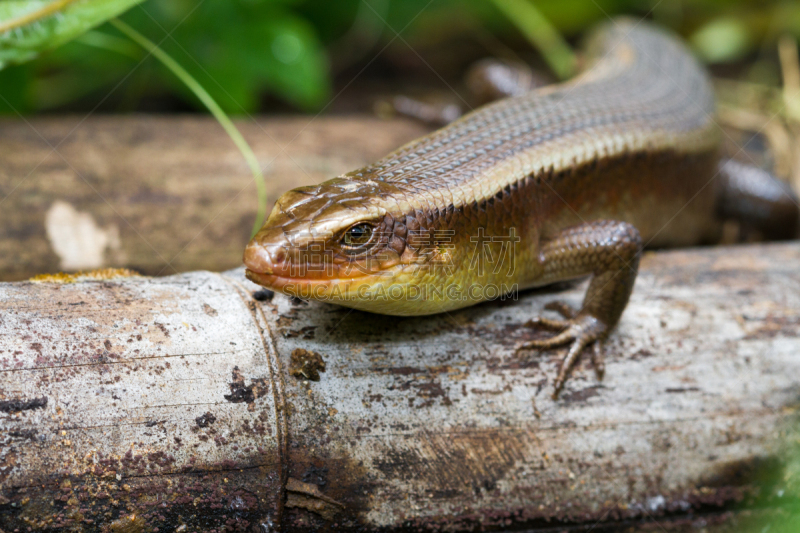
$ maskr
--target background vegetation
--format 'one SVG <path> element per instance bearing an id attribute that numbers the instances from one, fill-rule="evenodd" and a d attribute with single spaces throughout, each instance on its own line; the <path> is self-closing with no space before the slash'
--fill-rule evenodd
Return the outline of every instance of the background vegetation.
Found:
<path id="1" fill-rule="evenodd" d="M 417 69 L 434 81 L 438 72 L 448 84 L 465 64 L 477 57 L 530 50 L 518 28 L 497 6 L 499 0 L 176 0 L 161 2 L 132 0 L 77 0 L 103 5 L 133 6 L 119 18 L 161 47 L 196 78 L 226 112 L 236 114 L 275 110 L 319 111 L 357 74 L 366 68 L 364 80 L 405 78 L 422 57 L 433 69 Z M 154 58 L 107 23 L 80 35 L 65 45 L 40 53 L 33 61 L 12 65 L 35 54 L 11 58 L 0 75 L 0 112 L 74 111 L 89 110 L 99 105 L 103 111 L 185 111 L 202 108 L 200 102 Z M 800 2 L 793 0 L 537 0 L 533 3 L 561 34 L 572 41 L 594 23 L 618 14 L 649 17 L 686 35 L 703 59 L 715 64 L 748 64 L 737 76 L 775 85 L 780 82 L 774 43 L 781 34 L 800 36 Z M 59 0 L 4 0 L 0 9 L 0 19 L 10 16 L 2 11 L 10 5 L 22 10 Z M 432 50 L 448 49 L 450 58 L 438 59 Z M 13 39 L 19 35 L 8 31 L 4 37 Z M 0 37 L 0 62 L 4 57 Z"/>

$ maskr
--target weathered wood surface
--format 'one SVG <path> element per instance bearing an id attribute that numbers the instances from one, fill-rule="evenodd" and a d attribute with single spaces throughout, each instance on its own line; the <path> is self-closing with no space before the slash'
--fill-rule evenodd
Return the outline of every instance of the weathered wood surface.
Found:
<path id="1" fill-rule="evenodd" d="M 69 271 L 109 266 L 134 268 L 143 273 L 166 275 L 197 268 L 219 271 L 237 267 L 256 216 L 255 183 L 241 155 L 214 119 L 203 117 L 110 116 L 104 117 L 33 118 L 26 121 L 0 119 L 0 280 L 20 280 L 42 272 Z M 291 188 L 328 179 L 372 161 L 427 131 L 422 125 L 406 120 L 387 121 L 368 117 L 259 117 L 237 123 L 255 152 L 266 177 L 270 208 L 279 195 Z"/>
<path id="2" fill-rule="evenodd" d="M 630 305 L 606 349 L 607 376 L 598 384 L 588 362 L 581 362 L 558 402 L 548 396 L 560 353 L 516 358 L 513 346 L 537 335 L 521 325 L 556 295 L 526 292 L 517 301 L 495 302 L 440 316 L 402 319 L 378 316 L 276 296 L 270 301 L 258 301 L 239 270 L 225 275 L 197 272 L 162 278 L 128 278 L 67 284 L 25 282 L 0 284 L 0 530 L 54 529 L 132 531 L 295 531 L 310 528 L 413 530 L 525 527 L 532 531 L 650 521 L 675 523 L 710 517 L 747 492 L 750 467 L 777 454 L 779 432 L 800 395 L 800 243 L 647 253 Z M 327 366 L 318 383 L 292 376 L 292 353 L 299 348 L 320 353 Z M 558 294 L 578 305 L 584 284 Z"/>

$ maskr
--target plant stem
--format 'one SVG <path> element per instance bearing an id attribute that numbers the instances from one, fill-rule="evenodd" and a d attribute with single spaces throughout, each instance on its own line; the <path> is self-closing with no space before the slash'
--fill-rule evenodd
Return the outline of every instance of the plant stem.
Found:
<path id="1" fill-rule="evenodd" d="M 264 221 L 266 214 L 266 186 L 263 175 L 255 155 L 242 135 L 227 115 L 205 89 L 177 62 L 154 43 L 128 25 L 118 19 L 111 19 L 110 23 L 124 34 L 140 45 L 155 57 L 189 88 L 194 94 L 206 107 L 217 120 L 232 140 L 244 157 L 253 175 L 257 190 L 258 206 L 256 220 L 252 232 L 252 236 L 259 230 Z"/>
<path id="2" fill-rule="evenodd" d="M 558 77 L 563 80 L 572 76 L 576 68 L 576 58 L 570 47 L 558 31 L 540 12 L 530 0 L 491 0 L 528 39 L 539 51 L 545 60 Z"/>
<path id="3" fill-rule="evenodd" d="M 138 61 L 142 59 L 141 49 L 136 43 L 132 43 L 129 39 L 108 34 L 95 30 L 91 30 L 75 38 L 76 42 L 99 49 L 108 51 L 123 55 Z"/>
<path id="4" fill-rule="evenodd" d="M 798 43 L 794 38 L 788 35 L 784 35 L 780 39 L 778 43 L 779 56 L 783 78 L 783 95 L 787 113 L 790 118 L 794 120 L 800 120 L 800 61 L 798 58 Z"/>

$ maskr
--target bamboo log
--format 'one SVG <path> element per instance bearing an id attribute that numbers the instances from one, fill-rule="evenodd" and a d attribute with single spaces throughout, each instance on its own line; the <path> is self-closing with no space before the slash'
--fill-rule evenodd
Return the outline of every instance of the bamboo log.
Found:
<path id="1" fill-rule="evenodd" d="M 515 344 L 540 335 L 522 325 L 556 295 L 529 291 L 514 301 L 497 301 L 448 314 L 421 318 L 385 317 L 261 293 L 237 271 L 220 274 L 196 272 L 161 278 L 132 277 L 0 284 L 0 529 L 7 532 L 68 528 L 85 531 L 177 531 L 425 530 L 471 531 L 477 528 L 521 528 L 548 532 L 558 527 L 682 521 L 719 515 L 719 506 L 742 498 L 753 488 L 746 472 L 779 452 L 779 434 L 800 391 L 800 294 L 796 266 L 800 260 L 800 243 L 647 253 L 629 306 L 606 348 L 607 377 L 598 383 L 588 361 L 581 361 L 557 402 L 549 396 L 561 353 L 514 356 Z M 585 283 L 557 295 L 577 306 Z"/>
<path id="2" fill-rule="evenodd" d="M 27 121 L 0 119 L 0 280 L 21 280 L 42 272 L 69 271 L 107 267 L 128 267 L 153 276 L 200 269 L 222 271 L 238 266 L 256 215 L 255 185 L 244 160 L 220 127 L 211 118 L 195 117 L 114 116 L 110 117 L 33 118 Z M 367 117 L 330 117 L 258 118 L 253 121 L 240 121 L 237 125 L 250 143 L 265 173 L 270 208 L 279 195 L 291 188 L 322 181 L 375 160 L 426 131 L 422 125 L 406 120 L 385 121 Z"/>

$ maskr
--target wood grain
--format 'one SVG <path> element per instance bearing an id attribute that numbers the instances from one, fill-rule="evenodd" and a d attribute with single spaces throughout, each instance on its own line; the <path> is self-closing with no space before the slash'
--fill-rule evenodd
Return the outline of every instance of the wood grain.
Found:
<path id="1" fill-rule="evenodd" d="M 800 398 L 800 243 L 646 253 L 630 304 L 606 349 L 606 379 L 597 383 L 589 361 L 580 362 L 559 401 L 549 399 L 560 353 L 514 356 L 515 344 L 539 335 L 521 325 L 556 295 L 541 291 L 433 317 L 398 319 L 261 294 L 236 271 L 221 274 L 195 272 L 162 278 L 137 277 L 70 283 L 0 283 L 0 529 L 150 531 L 299 531 L 337 526 L 336 530 L 471 530 L 515 527 L 533 531 L 588 530 L 592 527 L 705 523 L 725 515 L 723 505 L 738 501 L 754 490 L 751 474 L 780 455 L 782 431 Z M 292 368 L 295 350 L 317 352 L 326 364 L 319 381 L 308 381 Z M 557 295 L 577 306 L 586 285 L 581 284 Z"/>

